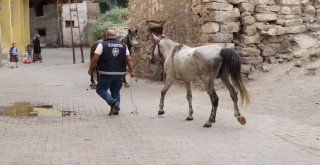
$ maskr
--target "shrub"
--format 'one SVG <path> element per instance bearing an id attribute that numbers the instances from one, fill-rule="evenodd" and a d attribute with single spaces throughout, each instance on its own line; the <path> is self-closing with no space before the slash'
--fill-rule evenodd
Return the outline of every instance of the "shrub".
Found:
<path id="1" fill-rule="evenodd" d="M 108 28 L 113 27 L 125 27 L 127 26 L 128 14 L 128 9 L 126 8 L 115 8 L 111 10 L 106 12 L 106 13 L 100 15 L 97 20 L 93 24 L 90 28 L 89 31 L 89 39 L 91 43 L 97 40 L 104 38 L 106 32 Z"/>

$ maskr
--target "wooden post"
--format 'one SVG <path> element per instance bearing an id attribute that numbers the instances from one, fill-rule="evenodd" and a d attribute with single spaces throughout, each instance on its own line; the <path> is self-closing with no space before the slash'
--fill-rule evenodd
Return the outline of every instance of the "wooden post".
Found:
<path id="1" fill-rule="evenodd" d="M 75 4 L 76 2 L 76 7 L 77 19 L 78 23 L 79 35 L 80 43 L 81 57 L 81 62 L 84 63 L 84 59 L 83 52 L 82 42 L 81 31 L 79 18 L 77 4 L 77 0 L 76 0 Z"/>
<path id="2" fill-rule="evenodd" d="M 71 42 L 73 54 L 73 63 L 77 63 L 75 61 L 75 51 L 73 37 L 73 29 L 72 16 L 71 11 L 72 13 L 71 6 L 71 0 L 69 0 L 69 6 L 70 12 L 69 10 L 70 16 L 70 22 L 71 26 L 70 24 L 71 30 Z"/>

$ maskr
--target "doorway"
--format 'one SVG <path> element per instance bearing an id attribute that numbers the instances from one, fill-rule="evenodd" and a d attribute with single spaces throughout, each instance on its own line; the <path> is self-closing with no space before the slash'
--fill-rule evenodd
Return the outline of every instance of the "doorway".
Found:
<path id="1" fill-rule="evenodd" d="M 46 47 L 47 43 L 46 33 L 46 29 L 44 28 L 39 28 L 38 27 L 37 32 L 40 36 L 40 46 L 42 47 Z"/>

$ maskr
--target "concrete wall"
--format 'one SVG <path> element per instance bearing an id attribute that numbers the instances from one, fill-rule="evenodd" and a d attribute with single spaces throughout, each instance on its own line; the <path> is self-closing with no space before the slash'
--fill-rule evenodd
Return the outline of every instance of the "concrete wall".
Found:
<path id="1" fill-rule="evenodd" d="M 59 39 L 58 34 L 57 16 L 56 11 L 56 5 L 54 4 L 43 5 L 44 16 L 36 16 L 36 13 L 35 8 L 30 8 L 30 15 L 31 41 L 30 41 L 32 44 L 32 40 L 37 32 L 38 34 L 38 29 L 43 29 L 46 31 L 46 35 L 41 37 L 42 46 L 53 47 L 59 46 L 58 39 Z"/>
<path id="2" fill-rule="evenodd" d="M 73 28 L 73 32 L 71 33 L 71 27 L 66 27 L 66 21 L 70 21 L 70 11 L 69 4 L 64 4 L 62 7 L 62 22 L 63 40 L 65 46 L 72 46 L 71 43 L 71 34 L 74 34 L 73 35 L 73 39 L 75 44 L 78 45 L 80 44 L 80 40 L 79 29 L 77 28 Z M 85 1 L 82 2 L 84 3 L 77 3 L 79 21 L 78 23 L 77 15 L 75 11 L 71 11 L 71 20 L 74 21 L 74 25 L 76 26 L 80 25 L 80 32 L 82 39 L 82 41 L 87 41 L 87 35 L 83 35 L 83 34 L 87 34 L 87 25 L 88 21 L 87 17 L 88 11 L 87 2 Z M 71 8 L 75 8 L 76 7 L 74 3 L 73 5 L 72 3 Z"/>
<path id="3" fill-rule="evenodd" d="M 155 29 L 159 29 L 163 28 L 162 33 L 174 40 L 178 42 L 192 46 L 211 44 L 216 44 L 222 47 L 234 47 L 239 53 L 243 62 L 242 73 L 249 74 L 262 65 L 266 63 L 276 63 L 286 61 L 292 59 L 292 47 L 295 35 L 305 33 L 312 36 L 318 34 L 320 29 L 320 0 L 183 0 L 179 1 L 153 0 L 131 0 L 129 3 L 129 28 L 138 28 L 141 36 L 141 44 L 140 49 L 135 50 L 134 59 L 136 62 L 137 73 L 142 77 L 154 79 L 159 79 L 160 72 L 162 71 L 160 64 L 156 67 L 149 64 L 148 57 L 151 51 L 150 48 L 152 43 L 149 41 L 150 33 Z"/>

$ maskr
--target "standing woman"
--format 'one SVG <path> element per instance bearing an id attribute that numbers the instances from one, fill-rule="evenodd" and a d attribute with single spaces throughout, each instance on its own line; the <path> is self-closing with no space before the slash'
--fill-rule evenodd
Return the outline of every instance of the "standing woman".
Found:
<path id="1" fill-rule="evenodd" d="M 38 34 L 37 33 L 33 41 L 33 47 L 34 45 L 33 54 L 33 62 L 39 61 L 42 62 L 41 50 L 40 43 L 40 35 Z"/>
<path id="2" fill-rule="evenodd" d="M 12 43 L 12 47 L 10 49 L 10 56 L 11 68 L 14 68 L 14 64 L 15 62 L 15 67 L 18 68 L 18 55 L 19 51 L 18 50 L 17 45 L 16 43 Z"/>

